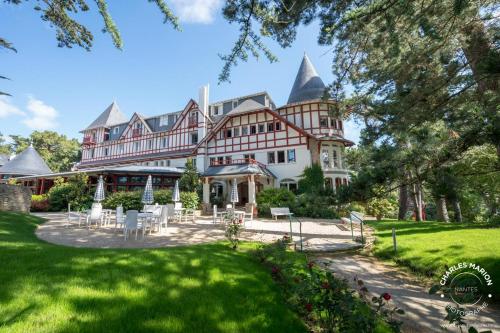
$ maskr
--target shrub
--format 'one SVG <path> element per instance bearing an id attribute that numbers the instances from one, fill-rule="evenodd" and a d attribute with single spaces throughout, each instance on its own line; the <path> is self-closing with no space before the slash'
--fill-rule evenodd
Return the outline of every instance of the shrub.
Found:
<path id="1" fill-rule="evenodd" d="M 48 196 L 46 195 L 32 195 L 31 202 L 31 207 L 30 211 L 35 212 L 45 212 L 49 210 L 49 203 Z"/>
<path id="2" fill-rule="evenodd" d="M 197 192 L 181 192 L 180 195 L 180 199 L 183 206 L 183 208 L 192 209 L 197 209 L 199 204 L 199 197 Z"/>
<path id="3" fill-rule="evenodd" d="M 172 199 L 172 191 L 168 189 L 161 189 L 163 190 L 158 190 L 154 191 L 154 202 L 159 204 L 161 205 L 165 205 L 173 202 Z"/>
<path id="4" fill-rule="evenodd" d="M 55 211 L 59 211 L 66 210 L 68 206 L 68 202 L 72 206 L 72 210 L 80 210 L 89 208 L 93 199 L 89 192 L 88 181 L 87 183 L 88 177 L 82 173 L 69 178 L 66 183 L 62 178 L 56 179 L 55 184 L 49 191 L 48 194 L 50 210 Z"/>
<path id="5" fill-rule="evenodd" d="M 393 217 L 396 213 L 397 205 L 389 199 L 383 198 L 371 198 L 367 203 L 367 213 L 371 215 L 376 217 L 379 222 L 383 217 Z"/>
<path id="6" fill-rule="evenodd" d="M 300 193 L 318 193 L 324 190 L 324 175 L 321 166 L 316 163 L 311 166 L 305 168 L 298 183 L 299 187 L 298 188 Z"/>
<path id="7" fill-rule="evenodd" d="M 263 190 L 258 193 L 256 199 L 258 207 L 259 215 L 264 216 L 270 216 L 270 207 L 288 207 L 292 210 L 295 205 L 296 198 L 294 193 L 286 189 L 267 188 Z"/>
<path id="8" fill-rule="evenodd" d="M 124 209 L 124 211 L 129 210 L 141 210 L 143 206 L 141 201 L 142 197 L 142 191 L 132 191 L 130 192 L 115 192 L 107 196 L 103 202 L 103 207 L 110 209 L 116 209 L 117 206 L 122 205 Z"/>
<path id="9" fill-rule="evenodd" d="M 328 196 L 306 193 L 298 196 L 295 206 L 292 210 L 296 216 L 301 217 L 323 218 L 327 219 L 338 218 L 338 215 L 333 205 L 332 197 Z"/>

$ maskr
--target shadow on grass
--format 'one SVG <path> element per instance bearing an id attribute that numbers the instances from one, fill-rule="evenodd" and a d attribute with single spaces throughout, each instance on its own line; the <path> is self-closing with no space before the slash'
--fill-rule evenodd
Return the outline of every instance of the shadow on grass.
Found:
<path id="1" fill-rule="evenodd" d="M 0 262 L 6 263 L 8 268 L 0 271 L 0 331 L 23 332 L 28 330 L 58 332 L 82 331 L 87 332 L 261 332 L 305 332 L 305 327 L 295 314 L 285 306 L 270 276 L 245 250 L 233 251 L 225 244 L 219 243 L 186 247 L 150 250 L 140 249 L 115 250 L 70 248 L 48 244 L 38 240 L 33 232 L 40 219 L 20 214 L 0 213 L 0 230 L 7 232 L 0 234 Z M 245 243 L 246 250 L 251 249 L 254 245 Z"/>

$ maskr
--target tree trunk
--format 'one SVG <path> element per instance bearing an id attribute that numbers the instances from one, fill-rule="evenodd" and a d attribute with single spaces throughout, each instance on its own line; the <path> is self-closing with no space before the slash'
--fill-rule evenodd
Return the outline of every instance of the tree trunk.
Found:
<path id="1" fill-rule="evenodd" d="M 405 220 L 406 216 L 406 213 L 408 209 L 408 190 L 407 185 L 401 185 L 399 189 L 399 203 L 398 220 Z"/>
<path id="2" fill-rule="evenodd" d="M 437 200 L 436 204 L 437 214 L 437 220 L 440 221 L 449 222 L 449 217 L 447 209 L 445 197 L 443 196 L 442 196 Z"/>
<path id="3" fill-rule="evenodd" d="M 455 222 L 462 222 L 462 214 L 459 200 L 458 199 L 454 199 L 453 201 L 454 217 Z"/>
<path id="4" fill-rule="evenodd" d="M 418 185 L 414 184 L 412 186 L 412 199 L 414 206 L 415 213 L 415 217 L 416 221 L 422 221 L 422 214 L 421 197 L 419 191 Z"/>

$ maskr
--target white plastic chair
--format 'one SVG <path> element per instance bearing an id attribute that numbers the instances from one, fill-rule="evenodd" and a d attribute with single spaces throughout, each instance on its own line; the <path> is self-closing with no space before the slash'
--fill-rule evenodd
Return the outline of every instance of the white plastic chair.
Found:
<path id="1" fill-rule="evenodd" d="M 103 223 L 103 218 L 102 205 L 99 203 L 93 203 L 91 209 L 89 216 L 88 214 L 86 221 L 88 230 L 94 221 L 96 223 L 96 227 L 102 225 Z"/>
<path id="2" fill-rule="evenodd" d="M 175 214 L 175 218 L 178 222 L 182 222 L 182 203 L 180 202 L 175 202 L 174 207 Z"/>
<path id="3" fill-rule="evenodd" d="M 152 212 L 159 206 L 157 205 L 144 205 L 143 208 L 143 212 Z"/>
<path id="4" fill-rule="evenodd" d="M 77 211 L 72 212 L 71 210 L 71 206 L 72 205 L 68 204 L 68 213 L 67 217 L 68 227 L 71 223 L 72 222 L 78 222 L 78 226 L 80 227 L 83 216 L 81 212 L 75 212 Z"/>
<path id="5" fill-rule="evenodd" d="M 152 214 L 152 216 L 151 221 L 152 225 L 150 229 L 150 234 L 156 226 L 158 226 L 158 230 L 160 230 L 160 219 L 162 214 L 163 206 L 158 205 L 154 205 L 152 209 L 151 207 L 149 212 L 153 213 Z"/>
<path id="6" fill-rule="evenodd" d="M 124 227 L 125 219 L 123 211 L 123 205 L 122 207 L 121 205 L 116 207 L 115 226 L 114 230 L 116 231 L 116 230 L 119 225 L 122 229 Z"/>
<path id="7" fill-rule="evenodd" d="M 158 219 L 159 232 L 162 233 L 163 233 L 163 227 L 167 228 L 168 224 L 168 220 L 170 215 L 169 208 L 166 204 L 165 206 L 161 206 L 161 213 Z M 174 212 L 173 207 L 172 206 L 172 211 L 171 213 L 173 217 Z"/>
<path id="8" fill-rule="evenodd" d="M 138 218 L 138 211 L 136 210 L 128 210 L 126 213 L 125 221 L 124 226 L 124 236 L 126 241 L 128 238 L 129 233 L 135 231 L 135 238 L 137 241 L 137 236 L 139 227 Z M 144 236 L 144 228 L 143 230 L 143 238 Z"/>

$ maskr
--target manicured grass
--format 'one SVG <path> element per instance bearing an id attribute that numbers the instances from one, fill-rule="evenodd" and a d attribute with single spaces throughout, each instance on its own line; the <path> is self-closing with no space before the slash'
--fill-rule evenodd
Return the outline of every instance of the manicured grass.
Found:
<path id="1" fill-rule="evenodd" d="M 245 244 L 242 250 L 232 251 L 227 244 L 220 243 L 187 247 L 150 250 L 135 249 L 119 250 L 70 248 L 46 243 L 37 239 L 33 232 L 41 220 L 35 217 L 21 214 L 0 212 L 0 332 L 217 332 L 306 332 L 305 327 L 297 315 L 286 306 L 268 271 L 250 257 L 249 251 L 256 244 Z"/>
<path id="2" fill-rule="evenodd" d="M 492 228 L 486 225 L 433 222 L 427 221 L 423 222 L 405 221 L 383 221 L 379 222 L 373 221 L 368 224 L 375 229 L 377 239 L 374 250 L 374 254 L 382 258 L 389 258 L 420 273 L 425 274 L 438 280 L 445 271 L 446 267 L 463 262 L 471 262 L 479 265 L 488 271 L 493 281 L 493 294 L 497 303 L 500 299 L 500 228 Z M 397 254 L 393 253 L 392 226 L 396 228 Z"/>

